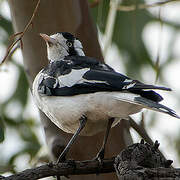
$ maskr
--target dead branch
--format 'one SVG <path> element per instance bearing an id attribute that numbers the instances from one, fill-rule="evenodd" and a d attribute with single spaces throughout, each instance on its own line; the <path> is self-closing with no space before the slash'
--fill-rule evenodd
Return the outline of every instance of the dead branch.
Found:
<path id="1" fill-rule="evenodd" d="M 123 172 L 123 177 L 121 176 L 120 175 L 119 180 L 152 180 L 179 180 L 180 178 L 180 170 L 179 168 L 175 169 L 169 168 L 161 168 L 163 167 L 156 168 L 152 168 L 139 167 L 132 169 L 128 169 L 128 172 Z M 124 168 L 128 166 L 126 165 L 125 165 Z"/>
<path id="2" fill-rule="evenodd" d="M 163 178 L 170 179 L 180 179 L 180 169 L 174 169 L 170 167 L 173 161 L 171 160 L 166 160 L 158 151 L 159 144 L 157 140 L 153 145 L 144 142 L 142 139 L 140 143 L 136 143 L 129 146 L 120 153 L 116 158 L 106 159 L 101 162 L 100 164 L 98 160 L 78 161 L 68 160 L 63 163 L 55 164 L 51 163 L 34 168 L 25 170 L 17 174 L 6 177 L 0 176 L 0 179 L 7 180 L 33 180 L 40 179 L 45 177 L 54 176 L 65 176 L 74 175 L 91 174 L 95 174 L 115 172 L 115 169 L 117 175 L 119 179 L 124 180 L 135 180 L 142 179 L 146 180 L 155 179 L 159 179 Z"/>
<path id="3" fill-rule="evenodd" d="M 3 59 L 0 64 L 1 65 L 4 63 L 8 56 L 12 54 L 11 52 L 14 46 L 19 42 L 20 42 L 22 48 L 23 42 L 22 44 L 22 39 L 27 30 L 29 29 L 30 25 L 32 25 L 33 20 L 37 12 L 38 8 L 40 4 L 40 0 L 38 0 L 37 4 L 29 21 L 22 32 L 17 33 L 11 36 L 11 40 L 13 37 L 13 39 L 17 36 L 19 36 L 19 38 L 18 38 L 8 46 L 6 53 Z"/>
<path id="4" fill-rule="evenodd" d="M 35 180 L 51 176 L 63 176 L 70 175 L 89 174 L 94 174 L 115 172 L 114 165 L 113 167 L 114 162 L 114 158 L 110 159 L 107 159 L 102 161 L 102 166 L 97 160 L 81 161 L 71 161 L 71 160 L 64 163 L 54 164 L 52 163 L 44 165 L 34 168 L 25 170 L 17 174 L 9 176 L 10 177 L 4 177 L 3 180 Z"/>
<path id="5" fill-rule="evenodd" d="M 119 11 L 132 11 L 140 9 L 144 9 L 160 6 L 165 5 L 165 4 L 177 1 L 180 1 L 178 0 L 165 0 L 165 1 L 153 3 L 154 4 L 140 4 L 127 6 L 123 5 L 119 5 L 118 8 Z"/>
<path id="6" fill-rule="evenodd" d="M 148 143 L 151 145 L 153 145 L 153 142 L 149 135 L 148 135 L 146 131 L 143 127 L 139 125 L 130 117 L 129 118 L 129 123 L 130 125 L 141 137 L 142 138 Z M 165 156 L 164 156 L 160 150 L 159 149 L 157 150 L 162 157 L 166 160 Z"/>
<path id="7" fill-rule="evenodd" d="M 128 121 L 130 125 L 130 127 L 132 127 L 144 140 L 150 144 L 153 144 L 153 142 L 149 135 L 148 135 L 146 131 L 143 127 L 139 125 L 130 117 L 129 116 L 129 121 Z"/>
<path id="8" fill-rule="evenodd" d="M 124 180 L 137 180 L 141 179 L 145 180 L 156 179 L 166 178 L 170 179 L 171 178 L 176 179 L 174 178 L 180 177 L 180 169 L 176 169 L 170 168 L 171 165 L 173 161 L 171 160 L 166 160 L 159 152 L 158 150 L 159 144 L 157 140 L 153 145 L 147 144 L 149 143 L 144 143 L 144 140 L 141 140 L 141 143 L 136 143 L 130 146 L 129 146 L 118 155 L 115 159 L 115 165 L 116 173 L 119 179 Z"/>

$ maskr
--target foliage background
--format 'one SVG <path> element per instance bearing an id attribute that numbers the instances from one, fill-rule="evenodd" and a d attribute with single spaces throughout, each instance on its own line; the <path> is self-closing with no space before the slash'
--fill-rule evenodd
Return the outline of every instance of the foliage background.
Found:
<path id="1" fill-rule="evenodd" d="M 180 2 L 173 2 L 165 5 L 147 9 L 123 12 L 118 10 L 113 31 L 112 43 L 108 49 L 105 59 L 107 63 L 114 67 L 118 71 L 125 73 L 129 76 L 143 81 L 147 83 L 155 83 L 171 87 L 175 92 L 169 93 L 160 92 L 166 99 L 163 103 L 175 109 L 180 115 L 180 84 L 179 80 L 180 74 L 179 70 L 180 64 L 180 34 L 179 30 L 180 26 Z M 33 162 L 37 159 L 37 155 L 41 147 L 45 145 L 42 128 L 38 119 L 38 115 L 37 110 L 34 104 L 28 87 L 28 83 L 24 71 L 22 61 L 22 56 L 19 48 L 8 61 L 6 64 L 0 67 L 0 133 L 0 174 L 7 172 L 16 172 L 31 166 Z M 179 165 L 180 155 L 180 126 L 178 120 L 162 114 L 145 111 L 145 127 L 153 140 L 158 139 L 162 145 L 161 148 L 167 157 L 174 160 L 176 166 Z M 9 15 L 8 3 L 4 0 L 0 0 L 0 59 L 2 59 L 9 41 L 9 37 L 14 33 Z M 109 0 L 101 0 L 99 4 L 91 9 L 93 20 L 96 22 L 99 34 L 100 43 L 103 49 L 104 44 L 107 19 L 110 6 Z M 132 0 L 122 0 L 121 5 L 137 5 L 140 3 L 154 3 L 154 1 Z M 135 142 L 140 141 L 138 135 L 132 130 L 131 132 Z M 140 122 L 141 115 L 135 115 L 136 122 Z M 91 4 L 94 0 L 89 0 Z"/>

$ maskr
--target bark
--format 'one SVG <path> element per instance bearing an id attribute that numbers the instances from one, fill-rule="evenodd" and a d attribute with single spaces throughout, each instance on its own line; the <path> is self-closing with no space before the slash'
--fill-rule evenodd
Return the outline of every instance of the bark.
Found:
<path id="1" fill-rule="evenodd" d="M 115 172 L 114 165 L 113 167 L 114 160 L 113 158 L 111 159 L 104 160 L 102 161 L 103 165 L 101 166 L 99 166 L 99 162 L 97 160 L 83 161 L 71 161 L 63 163 L 57 164 L 59 165 L 53 164 L 49 164 L 40 166 L 35 168 L 29 169 L 26 170 L 14 175 L 4 178 L 4 180 L 34 180 L 52 176 L 58 176 L 56 175 L 63 176 L 61 175 L 69 176 L 67 175 L 91 174 Z"/>
<path id="2" fill-rule="evenodd" d="M 172 164 L 172 160 L 167 160 L 160 154 L 158 150 L 159 144 L 157 141 L 152 145 L 148 144 L 149 143 L 144 143 L 144 140 L 141 140 L 141 143 L 136 143 L 127 147 L 126 149 L 122 150 L 120 154 L 115 158 L 108 159 L 104 160 L 100 163 L 96 160 L 82 161 L 76 161 L 70 160 L 63 163 L 57 164 L 52 163 L 23 171 L 17 174 L 6 177 L 0 176 L 0 179 L 7 180 L 33 180 L 51 176 L 59 175 L 63 175 L 67 176 L 71 175 L 88 174 L 95 173 L 93 174 L 108 173 L 116 171 L 119 180 L 148 180 L 155 179 L 164 180 L 166 179 L 171 180 L 180 179 L 180 169 L 176 169 L 170 168 L 171 164 Z"/>
<path id="3" fill-rule="evenodd" d="M 171 160 L 166 160 L 161 154 L 158 149 L 159 145 L 158 141 L 156 141 L 153 145 L 147 144 L 149 143 L 144 143 L 144 140 L 141 140 L 141 143 L 136 143 L 132 145 L 129 146 L 118 155 L 115 159 L 115 167 L 117 175 L 119 180 L 140 180 L 161 179 L 165 180 L 166 179 L 174 179 L 179 178 L 180 180 L 180 173 L 179 169 L 176 169 L 170 168 L 173 161 Z"/>
<path id="4" fill-rule="evenodd" d="M 163 167 L 155 168 L 148 168 L 142 167 L 138 169 L 134 169 L 130 172 L 129 170 L 128 174 L 124 175 L 124 177 L 119 177 L 119 180 L 180 180 L 180 169 L 178 168 L 175 169 L 171 168 L 161 168 Z"/>
<path id="5" fill-rule="evenodd" d="M 95 25 L 93 23 L 89 13 L 88 1 L 84 0 L 52 0 L 41 0 L 40 6 L 34 19 L 32 28 L 30 28 L 23 38 L 23 51 L 22 49 L 25 70 L 31 87 L 35 75 L 47 64 L 46 49 L 45 44 L 39 36 L 39 32 L 50 34 L 63 31 L 70 32 L 77 36 L 82 41 L 86 55 L 95 57 L 103 61 L 103 59 L 97 37 Z M 69 140 L 72 135 L 65 133 L 59 129 L 41 112 L 40 113 L 41 122 L 44 128 L 48 147 L 50 150 L 52 157 L 57 157 Z M 104 133 L 103 132 L 91 137 L 79 137 L 68 155 L 68 158 L 79 160 L 91 159 L 96 155 L 101 145 Z M 26 1 L 22 0 L 9 0 L 13 24 L 15 32 L 21 32 L 30 19 L 38 0 L 30 0 Z M 132 142 L 128 129 L 124 120 L 119 125 L 112 129 L 106 151 L 106 157 L 111 157 L 118 154 L 124 147 Z M 112 179 L 116 176 L 110 175 L 105 176 L 104 175 L 96 177 L 96 179 Z M 86 180 L 90 179 L 94 176 L 89 175 L 87 176 L 81 176 L 81 179 L 85 178 Z M 80 177 L 73 176 L 73 179 L 80 179 Z"/>

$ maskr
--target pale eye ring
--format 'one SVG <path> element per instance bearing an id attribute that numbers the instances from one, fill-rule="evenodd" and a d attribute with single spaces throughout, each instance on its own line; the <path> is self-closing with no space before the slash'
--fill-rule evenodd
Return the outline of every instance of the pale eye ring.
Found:
<path id="1" fill-rule="evenodd" d="M 72 47 L 72 43 L 71 42 L 67 42 L 68 47 Z"/>

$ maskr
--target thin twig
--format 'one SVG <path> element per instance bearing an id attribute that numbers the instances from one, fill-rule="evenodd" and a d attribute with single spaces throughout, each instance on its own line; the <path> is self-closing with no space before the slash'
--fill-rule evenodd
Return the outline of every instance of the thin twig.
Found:
<path id="1" fill-rule="evenodd" d="M 9 57 L 11 57 L 17 49 L 21 47 L 19 41 L 18 44 L 17 42 L 11 50 L 8 56 Z"/>
<path id="2" fill-rule="evenodd" d="M 145 4 L 133 5 L 127 6 L 123 5 L 119 5 L 117 9 L 121 11 L 133 11 L 139 9 L 144 9 L 160 6 L 165 5 L 165 4 L 177 1 L 180 1 L 178 0 L 165 0 L 165 1 L 153 3 L 154 4 Z"/>
<path id="3" fill-rule="evenodd" d="M 130 117 L 129 116 L 129 121 L 130 125 L 143 139 L 147 142 L 152 145 L 153 143 L 154 145 L 154 143 L 147 133 L 145 129 L 139 125 Z"/>
<path id="4" fill-rule="evenodd" d="M 20 35 L 24 32 L 18 32 L 14 34 L 9 37 L 9 41 L 15 40 L 14 39 L 15 37 Z"/>
<path id="5" fill-rule="evenodd" d="M 22 46 L 22 39 L 24 35 L 29 28 L 32 23 L 33 20 L 37 12 L 40 2 L 40 0 L 38 0 L 37 4 L 34 10 L 30 20 L 26 26 L 25 27 L 23 31 L 15 34 L 11 37 L 14 37 L 19 35 L 19 38 L 17 39 L 8 46 L 6 53 L 3 59 L 4 60 L 2 60 L 0 65 L 2 65 L 5 61 L 7 58 L 11 53 L 12 48 L 20 41 Z"/>

